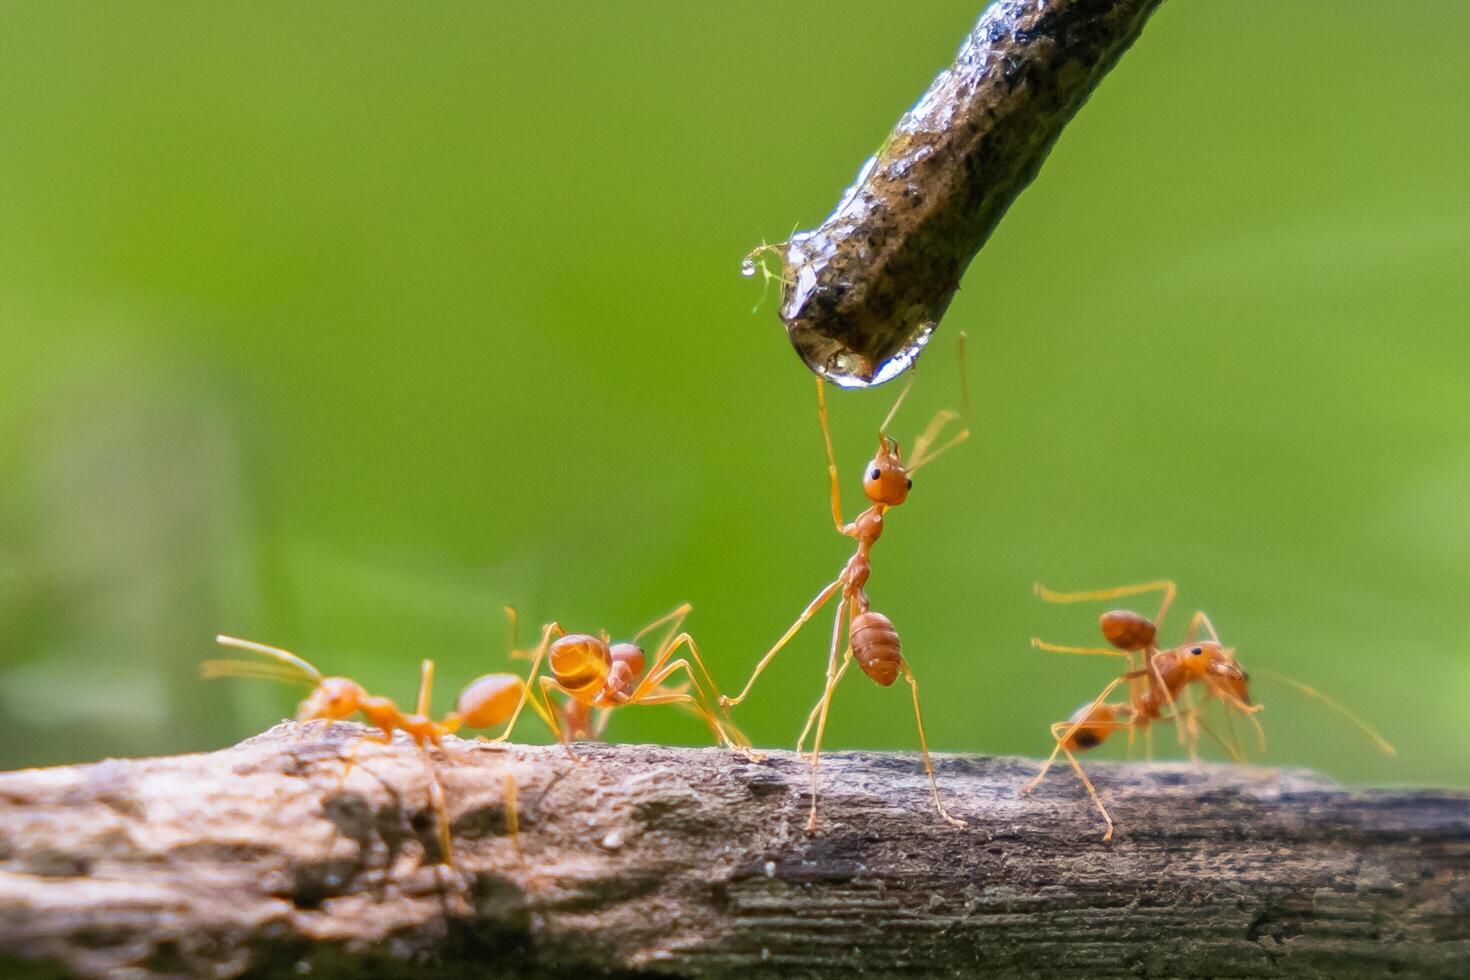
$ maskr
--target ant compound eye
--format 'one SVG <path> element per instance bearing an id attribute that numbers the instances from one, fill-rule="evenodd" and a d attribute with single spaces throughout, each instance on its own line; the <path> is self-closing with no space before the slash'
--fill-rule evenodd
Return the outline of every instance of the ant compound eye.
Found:
<path id="1" fill-rule="evenodd" d="M 913 482 L 912 478 L 907 478 L 907 488 L 912 490 Z"/>
<path id="2" fill-rule="evenodd" d="M 876 480 L 880 479 L 881 475 L 880 469 L 874 467 L 869 474 L 869 480 Z"/>
<path id="3" fill-rule="evenodd" d="M 1196 646 L 1190 650 L 1190 653 L 1195 656 L 1202 655 L 1203 651 L 1201 647 Z"/>

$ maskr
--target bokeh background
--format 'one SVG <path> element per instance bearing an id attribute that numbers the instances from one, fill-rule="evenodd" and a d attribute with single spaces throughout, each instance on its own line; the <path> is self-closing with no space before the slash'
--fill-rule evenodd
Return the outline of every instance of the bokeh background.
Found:
<path id="1" fill-rule="evenodd" d="M 975 21 L 978 1 L 908 3 L 838 1 L 784 6 L 693 4 L 7 4 L 0 16 L 0 766 L 220 747 L 288 713 L 299 691 L 196 676 L 220 629 L 280 644 L 407 701 L 421 656 L 440 662 L 439 709 L 467 679 L 505 664 L 505 602 L 528 619 L 626 634 L 682 600 L 719 680 L 731 689 L 850 552 L 831 529 L 811 382 L 739 261 L 749 247 L 816 223 Z M 1031 582 L 1077 589 L 1174 576 L 1183 587 L 1173 629 L 1204 607 L 1245 662 L 1307 679 L 1360 711 L 1401 747 L 1392 761 L 1292 689 L 1259 682 L 1271 763 L 1312 765 L 1346 781 L 1470 785 L 1470 129 L 1469 6 L 1296 0 L 1285 4 L 1168 3 L 1074 123 L 969 272 L 896 430 L 907 437 L 956 394 L 952 336 L 969 331 L 977 438 L 926 473 L 876 551 L 872 599 L 897 622 L 923 686 L 932 744 L 945 751 L 1044 754 L 1047 726 L 1101 689 L 1112 662 L 1031 652 L 1028 637 L 1090 643 L 1099 609 L 1042 605 Z M 815 626 L 770 671 L 737 716 L 759 744 L 790 745 L 820 688 L 826 625 Z M 829 745 L 909 749 L 916 743 L 906 695 L 853 678 L 838 694 Z M 848 507 L 892 388 L 833 398 Z M 653 708 L 622 712 L 609 733 L 620 740 L 706 741 L 688 716 Z"/>

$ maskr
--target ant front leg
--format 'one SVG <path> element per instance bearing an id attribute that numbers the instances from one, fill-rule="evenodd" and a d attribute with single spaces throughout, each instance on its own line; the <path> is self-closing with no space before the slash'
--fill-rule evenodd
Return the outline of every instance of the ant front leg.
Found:
<path id="1" fill-rule="evenodd" d="M 732 698 L 722 694 L 718 699 L 721 706 L 726 707 L 739 704 L 747 697 L 756 680 L 774 658 L 790 641 L 796 634 L 844 585 L 844 580 L 840 577 L 824 588 L 806 607 L 796 621 L 767 653 L 761 658 L 752 674 L 739 694 Z"/>
<path id="2" fill-rule="evenodd" d="M 560 733 L 557 724 L 553 719 L 554 708 L 550 711 L 545 710 L 536 702 L 532 689 L 533 683 L 538 680 L 538 673 L 552 641 L 552 635 L 563 636 L 565 632 L 558 622 L 552 622 L 543 627 L 542 635 L 535 652 L 532 656 L 532 662 L 522 686 L 521 695 L 504 729 L 500 735 L 483 740 L 491 742 L 503 742 L 508 740 L 524 707 L 529 703 L 532 708 L 553 731 Z"/>
<path id="3" fill-rule="evenodd" d="M 819 420 L 827 458 L 830 487 L 832 515 L 838 533 L 847 534 L 847 525 L 843 517 L 840 490 L 840 483 L 830 431 L 825 396 L 825 382 L 820 376 L 816 379 Z"/>
<path id="4" fill-rule="evenodd" d="M 632 637 L 631 642 L 635 644 L 645 635 L 667 624 L 665 634 L 658 644 L 657 649 L 662 650 L 673 642 L 673 638 L 678 634 L 685 620 L 692 609 L 692 604 L 687 602 L 681 604 L 643 627 Z"/>
<path id="5" fill-rule="evenodd" d="M 583 761 L 572 748 L 570 736 L 559 720 L 559 714 L 549 692 L 555 690 L 569 697 L 573 696 L 563 688 L 555 678 L 542 676 L 537 679 L 541 701 L 542 715 L 570 758 L 579 764 Z"/>
<path id="6" fill-rule="evenodd" d="M 363 744 L 370 744 L 391 745 L 393 738 L 393 732 L 389 730 L 373 734 L 361 736 L 355 739 L 343 761 L 344 765 L 337 784 L 337 792 L 341 792 L 354 765 L 358 751 Z"/>
<path id="7" fill-rule="evenodd" d="M 718 743 L 739 752 L 751 761 L 761 761 L 765 758 L 751 749 L 748 741 L 727 717 L 722 725 L 709 692 L 714 690 L 712 678 L 692 636 L 686 632 L 680 634 L 670 643 L 662 648 L 645 678 L 628 697 L 627 703 L 653 704 L 662 701 L 686 701 L 710 728 Z M 659 692 L 660 685 L 680 669 L 688 676 L 693 695 L 682 691 Z M 688 659 L 670 660 L 674 653 L 681 648 L 687 648 L 689 656 L 699 667 L 708 685 L 701 684 Z"/>

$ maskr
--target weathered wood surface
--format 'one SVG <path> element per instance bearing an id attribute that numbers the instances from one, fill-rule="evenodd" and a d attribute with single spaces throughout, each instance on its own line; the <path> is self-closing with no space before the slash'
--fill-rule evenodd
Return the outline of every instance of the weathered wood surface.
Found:
<path id="1" fill-rule="evenodd" d="M 593 972 L 687 976 L 1383 976 L 1461 976 L 1470 972 L 1470 796 L 1440 791 L 1345 792 L 1309 773 L 1217 766 L 1097 764 L 1092 768 L 1120 826 L 1111 845 L 1071 773 L 1060 771 L 1029 798 L 1018 793 L 1034 761 L 941 756 L 942 792 L 970 829 L 956 832 L 936 819 L 918 760 L 908 755 L 849 753 L 825 757 L 823 825 L 814 837 L 803 832 L 808 783 L 804 764 L 786 752 L 757 764 L 718 750 L 584 745 L 579 765 L 555 747 L 502 747 L 452 740 L 438 756 L 454 826 L 453 870 L 423 861 L 433 842 L 422 761 L 409 745 L 369 746 L 340 790 L 341 755 L 359 727 L 286 724 L 219 753 L 17 772 L 0 776 L 0 974 L 105 976 L 583 976 Z M 506 833 L 505 774 L 519 785 L 520 845 Z"/>

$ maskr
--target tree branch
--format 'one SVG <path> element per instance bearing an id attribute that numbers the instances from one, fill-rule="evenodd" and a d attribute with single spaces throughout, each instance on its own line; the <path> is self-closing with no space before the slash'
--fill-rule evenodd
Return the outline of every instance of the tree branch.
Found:
<path id="1" fill-rule="evenodd" d="M 821 227 L 793 235 L 784 253 L 782 319 L 794 347 L 810 369 L 845 387 L 882 382 L 902 372 L 922 348 L 956 292 L 966 267 L 1022 190 L 1030 183 L 1068 122 L 1137 37 L 1161 0 L 994 0 L 962 43 L 955 59 L 902 118 Z"/>
<path id="2" fill-rule="evenodd" d="M 1470 953 L 1470 796 L 1437 791 L 1349 793 L 1302 772 L 1219 766 L 1093 764 L 1091 769 L 1120 826 L 1114 843 L 1102 844 L 1097 816 L 1071 773 L 1059 772 L 1029 798 L 1017 793 L 1035 762 L 941 756 L 941 792 L 971 829 L 956 832 L 935 817 L 920 763 L 907 754 L 847 753 L 823 757 L 823 828 L 806 836 L 807 767 L 787 752 L 758 765 L 714 749 L 584 745 L 577 765 L 558 747 L 494 746 L 451 739 L 435 757 L 447 791 L 454 833 L 453 868 L 423 862 L 434 846 L 423 761 L 411 745 L 363 746 L 355 771 L 340 790 L 341 759 L 360 727 L 286 724 L 220 752 L 11 773 L 0 777 L 0 965 L 75 976 L 321 975 L 342 976 L 532 976 L 651 973 L 687 976 L 779 975 L 1278 976 L 1461 975 Z M 503 792 L 507 773 L 518 785 L 520 836 L 510 836 Z"/>

